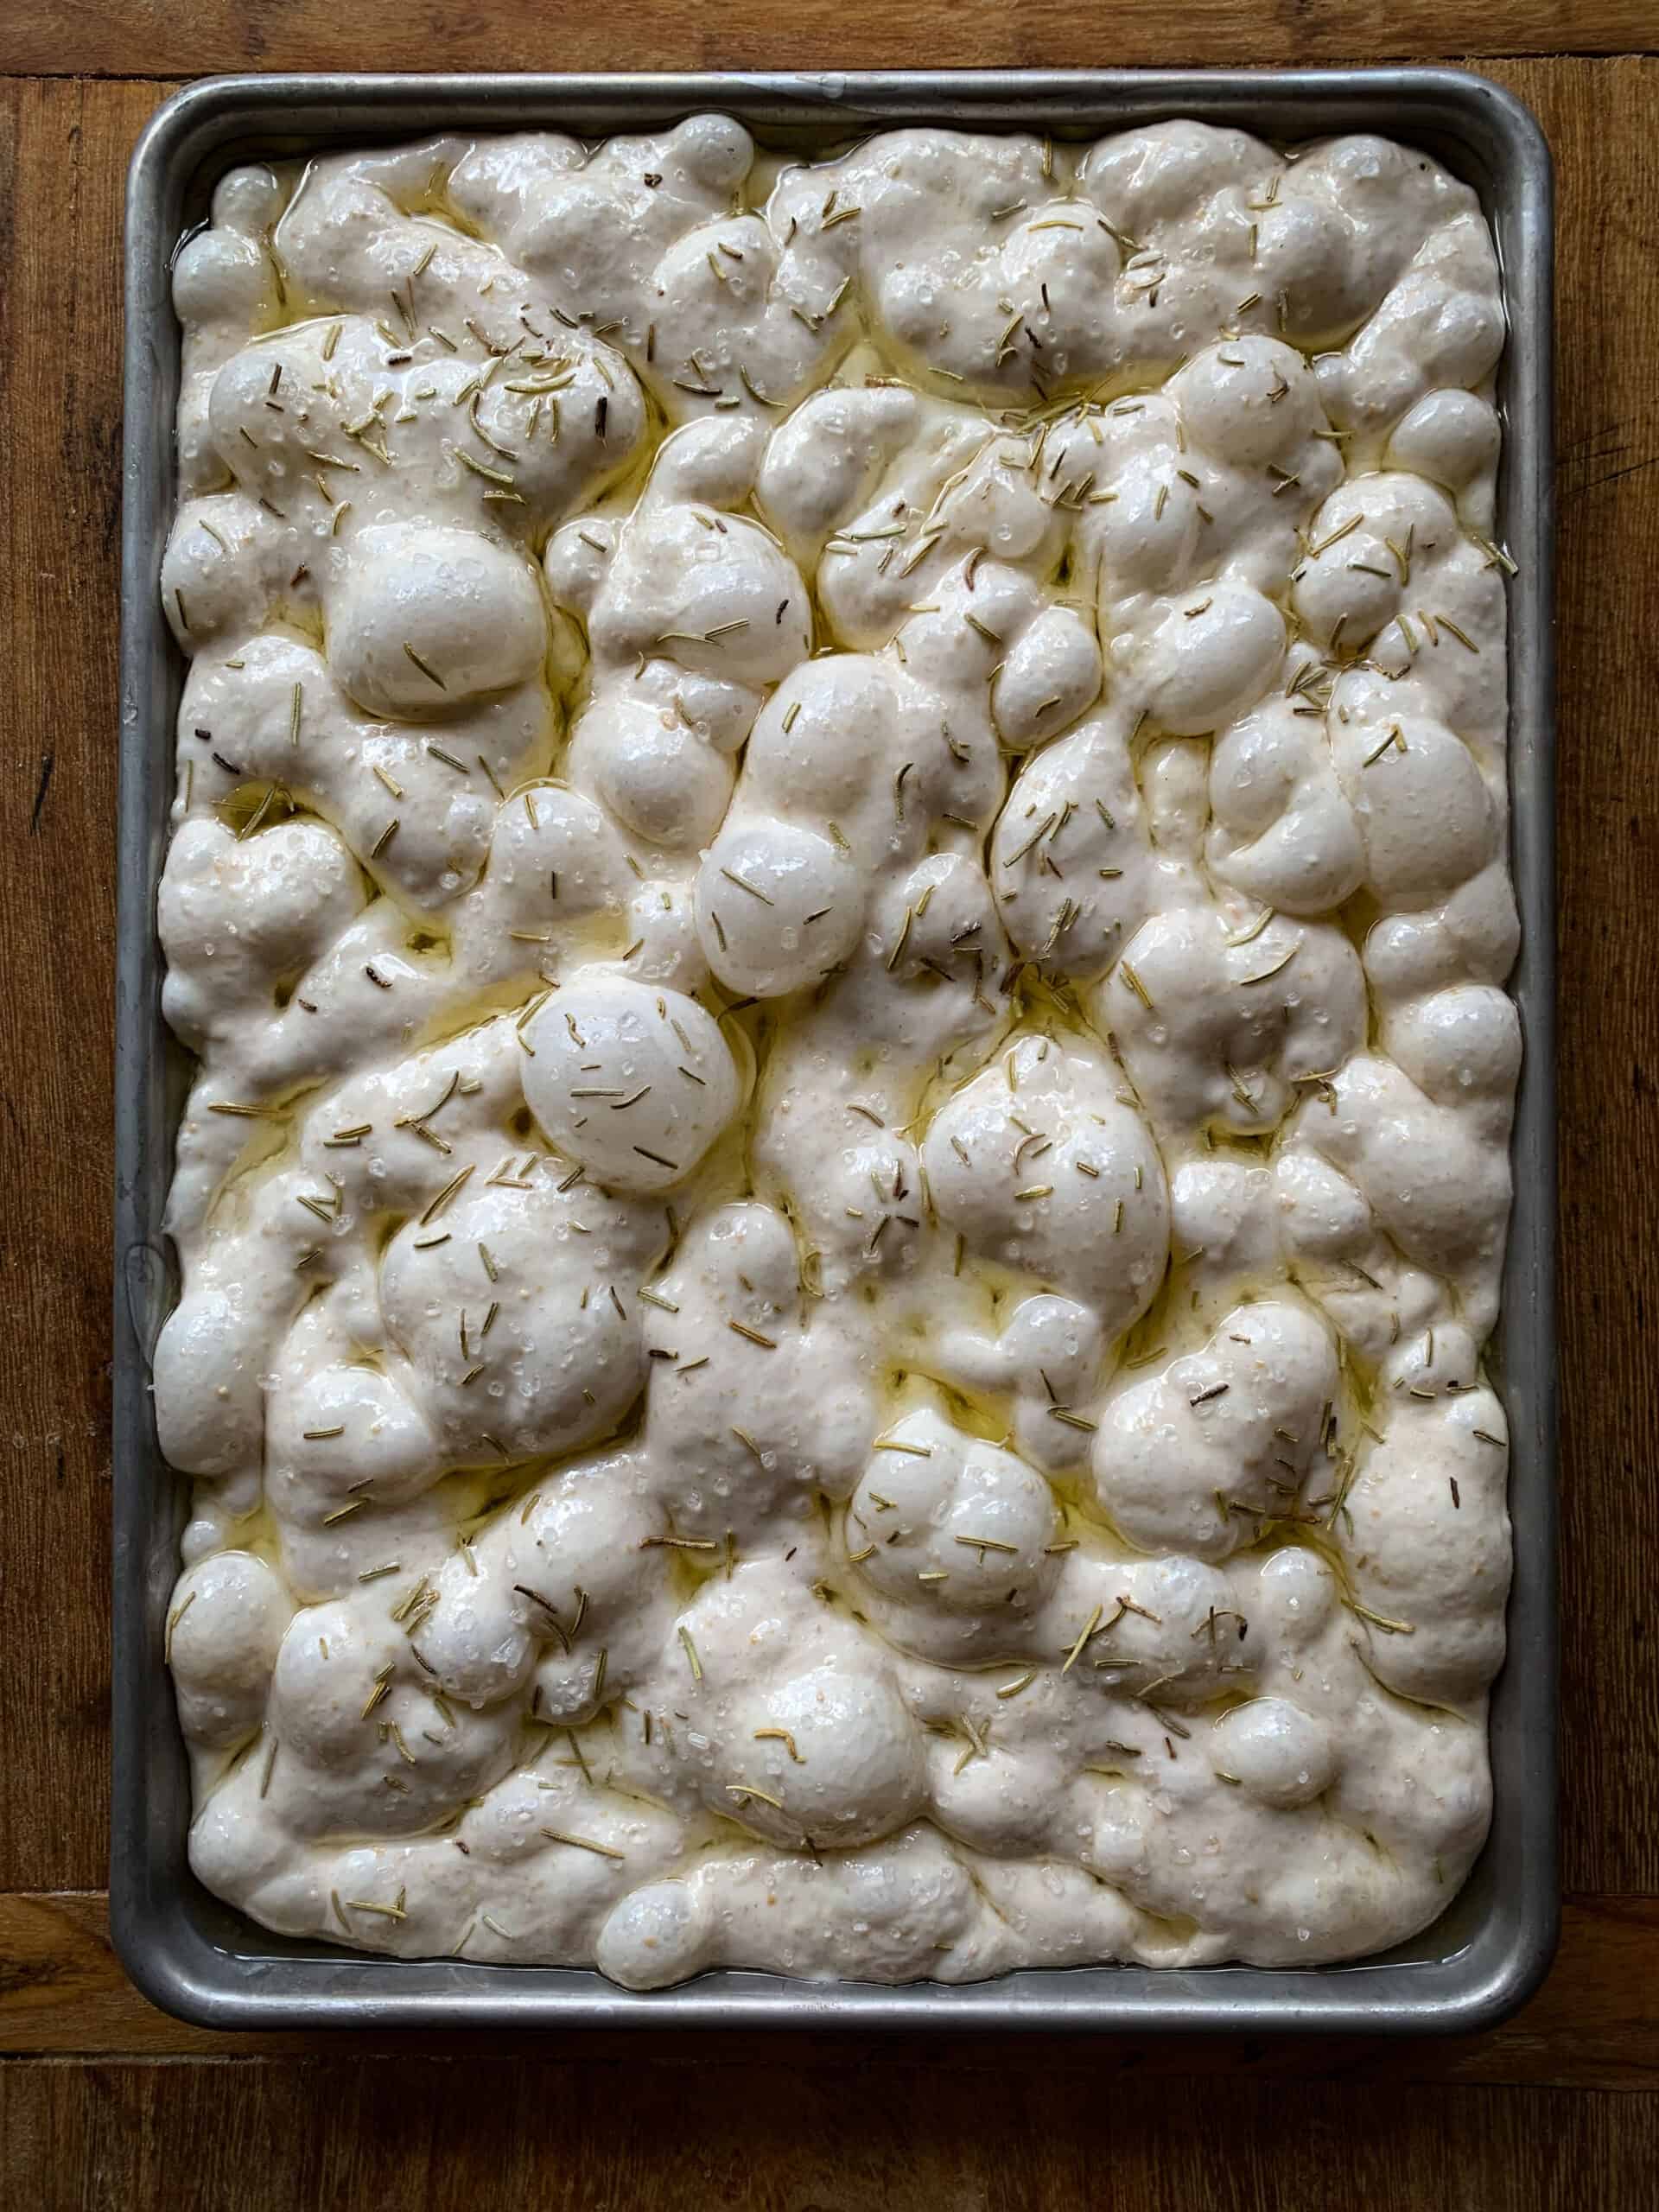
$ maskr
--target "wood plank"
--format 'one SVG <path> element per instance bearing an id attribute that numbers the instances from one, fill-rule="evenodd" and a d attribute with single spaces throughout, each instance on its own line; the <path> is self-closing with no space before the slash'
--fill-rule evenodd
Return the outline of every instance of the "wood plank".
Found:
<path id="1" fill-rule="evenodd" d="M 1603 65 L 1524 63 L 1492 71 L 1534 106 L 1550 138 L 1558 168 L 1559 639 L 1559 1002 L 1562 1405 L 1563 1880 L 1567 1888 L 1659 1890 L 1659 1676 L 1643 1653 L 1659 1585 L 1659 1523 L 1652 1510 L 1652 1471 L 1659 1461 L 1659 1403 L 1653 1389 L 1649 1287 L 1659 1277 L 1659 843 L 1652 639 L 1659 601 L 1659 410 L 1650 337 L 1659 316 L 1659 64 L 1630 60 Z"/>
<path id="2" fill-rule="evenodd" d="M 8 402 L 9 466 L 0 472 L 0 614 L 11 650 L 0 698 L 0 812 L 10 849 L 0 881 L 0 1046 L 6 1071 L 0 1153 L 10 1190 L 30 1194 L 0 1255 L 0 1288 L 10 1321 L 0 1354 L 11 1440 L 0 1459 L 0 1523 L 7 1531 L 8 1769 L 0 1796 L 0 1889 L 95 1889 L 105 1866 L 109 1044 L 112 894 L 114 637 L 118 480 L 118 254 L 122 168 L 135 133 L 165 88 L 149 84 L 10 81 L 0 86 L 0 404 Z M 1561 876 L 1565 1447 L 1566 1876 L 1573 1889 L 1659 1892 L 1659 1676 L 1640 1662 L 1659 1566 L 1649 1471 L 1659 1459 L 1659 1408 L 1649 1384 L 1647 1291 L 1659 1260 L 1659 1122 L 1652 1102 L 1659 1069 L 1659 834 L 1650 712 L 1652 628 L 1659 553 L 1659 413 L 1648 340 L 1659 306 L 1659 62 L 1627 60 L 1506 62 L 1491 72 L 1535 105 L 1557 149 L 1561 199 Z"/>
<path id="3" fill-rule="evenodd" d="M 0 251 L 0 404 L 8 429 L 0 486 L 0 630 L 8 648 L 0 696 L 0 1180 L 15 1195 L 0 1259 L 0 1401 L 8 1413 L 0 1484 L 5 1541 L 9 1776 L 0 1796 L 0 1879 L 28 1885 L 101 1882 L 106 1821 L 111 1152 L 116 677 L 120 424 L 118 239 L 123 169 L 131 139 L 155 99 L 148 86 L 0 86 L 0 219 L 12 222 Z"/>
<path id="4" fill-rule="evenodd" d="M 1659 1899 L 1582 1897 L 1568 1900 L 1559 1962 L 1542 1992 L 1511 2022 L 1485 2034 L 1453 2039 L 1345 2037 L 947 2037 L 923 2034 L 892 2037 L 893 2050 L 955 2072 L 1038 2078 L 1054 2071 L 1141 2079 L 1214 2075 L 1291 2083 L 1442 2084 L 1659 2091 Z M 151 2007 L 130 1987 L 109 1946 L 104 1897 L 81 1895 L 0 1896 L 0 2056 L 93 2056 L 118 2060 L 289 2058 L 325 2050 L 334 2062 L 381 2056 L 499 2057 L 523 2050 L 522 2035 L 494 2032 L 222 2035 L 185 2025 Z M 548 2058 L 583 2067 L 607 2096 L 641 2064 L 752 2073 L 756 2068 L 846 2068 L 860 2039 L 824 2034 L 613 2032 L 538 2035 L 536 2048 Z"/>
<path id="5" fill-rule="evenodd" d="M 519 0 L 480 0 L 462 10 L 369 3 L 346 10 L 329 0 L 289 0 L 281 8 L 210 0 L 184 10 L 151 0 L 13 0 L 0 23 L 0 72 L 166 77 L 245 70 L 455 69 L 569 70 L 965 67 L 1258 66 L 1651 50 L 1657 29 L 1650 0 L 1496 0 L 1448 7 L 1442 0 L 1395 0 L 1383 10 L 1365 0 L 1266 0 L 1247 6 L 1232 0 L 1120 0 L 1108 19 L 1061 0 L 1011 0 L 998 7 L 966 10 L 950 0 L 918 0 L 899 10 L 870 0 L 785 12 L 767 0 L 730 0 L 713 10 L 695 0 L 664 0 L 640 19 L 611 11 L 525 8 Z"/>
<path id="6" fill-rule="evenodd" d="M 883 2212 L 1064 2212 L 1089 2202 L 1141 2212 L 1320 2212 L 1333 2204 L 1363 2204 L 1368 2212 L 1488 2212 L 1496 2205 L 1643 2212 L 1659 2166 L 1659 2099 L 1493 2088 L 1478 2096 L 1433 2088 L 1405 2098 L 1357 2096 L 1347 2085 L 1300 2088 L 1292 2109 L 1280 2084 L 1241 2082 L 1196 2098 L 1186 2083 L 1137 2082 L 1133 2096 L 1103 2096 L 1073 2077 L 1021 2073 L 1002 2080 L 927 2066 L 886 2047 L 833 2066 L 800 2070 L 774 2060 L 741 2082 L 699 2082 L 641 2059 L 616 2098 L 594 2099 L 592 2077 L 540 2054 L 467 2063 L 417 2056 L 397 2064 L 319 2055 L 306 2062 L 177 2067 L 15 2066 L 0 2073 L 0 2120 L 14 2202 L 49 2211 L 164 2205 L 177 2212 L 287 2212 L 298 2205 L 355 2212 L 421 2205 L 428 2212 L 592 2212 L 601 2206 L 634 2212 L 772 2212 L 880 2206 Z"/>

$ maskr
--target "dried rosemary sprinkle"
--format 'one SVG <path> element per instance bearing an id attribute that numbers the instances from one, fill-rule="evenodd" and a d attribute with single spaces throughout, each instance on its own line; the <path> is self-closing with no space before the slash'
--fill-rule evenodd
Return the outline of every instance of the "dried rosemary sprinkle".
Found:
<path id="1" fill-rule="evenodd" d="M 785 1744 L 792 1762 L 805 1763 L 797 1746 L 794 1736 L 790 1731 L 779 1727 L 767 1727 L 753 1731 L 754 1740 L 780 1740 Z"/>
<path id="2" fill-rule="evenodd" d="M 421 1224 L 424 1225 L 433 1220 L 474 1173 L 474 1166 L 470 1164 L 454 1176 L 429 1203 L 419 1217 Z"/>
<path id="3" fill-rule="evenodd" d="M 1006 868 L 1012 868 L 1026 856 L 1058 823 L 1058 814 L 1051 814 L 1039 828 L 1012 854 L 1005 857 L 1001 864 Z"/>
<path id="4" fill-rule="evenodd" d="M 170 1664 L 173 1639 L 176 1628 L 195 1600 L 198 1592 L 192 1590 L 180 1605 L 169 1613 L 167 1620 L 164 1640 L 164 1664 Z"/>
<path id="5" fill-rule="evenodd" d="M 1019 1549 L 1017 1545 L 1001 1540 L 974 1535 L 955 1534 L 952 1541 L 963 1548 L 975 1548 L 982 1554 L 985 1551 L 989 1550 L 1017 1556 Z"/>
<path id="6" fill-rule="evenodd" d="M 1096 1604 L 1084 1626 L 1066 1656 L 1061 1669 L 1062 1675 L 1069 1672 L 1100 1624 L 1103 1609 L 1101 1605 Z"/>
<path id="7" fill-rule="evenodd" d="M 462 448 L 456 447 L 451 448 L 455 457 L 471 473 L 488 481 L 494 486 L 512 490 L 515 489 L 514 479 L 509 474 L 480 461 Z"/>
<path id="8" fill-rule="evenodd" d="M 728 1319 L 727 1324 L 729 1330 L 747 1340 L 763 1348 L 778 1349 L 776 1340 L 741 1322 Z"/>
<path id="9" fill-rule="evenodd" d="M 1119 960 L 1118 971 L 1126 984 L 1149 1013 L 1157 1012 L 1155 1005 L 1135 969 L 1125 960 Z"/>
<path id="10" fill-rule="evenodd" d="M 753 897 L 769 906 L 775 906 L 776 901 L 771 895 L 723 865 L 719 871 L 721 875 Z"/>
<path id="11" fill-rule="evenodd" d="M 346 1899 L 345 1904 L 346 1910 L 378 1915 L 400 1922 L 408 1916 L 403 1903 L 386 1904 L 360 1899 Z"/>
<path id="12" fill-rule="evenodd" d="M 1273 966 L 1255 975 L 1240 978 L 1240 983 L 1246 986 L 1262 983 L 1281 974 L 1294 957 L 1300 948 L 1295 944 Z"/>
<path id="13" fill-rule="evenodd" d="M 1414 1624 L 1379 1614 L 1351 1597 L 1343 1600 L 1349 1611 L 1389 1634 L 1410 1635 L 1416 1633 Z"/>
<path id="14" fill-rule="evenodd" d="M 567 1832 L 543 1827 L 539 1832 L 549 1840 L 563 1845 L 582 1849 L 612 1860 L 624 1860 L 626 1855 L 623 1851 L 588 1838 L 584 1838 Z"/>

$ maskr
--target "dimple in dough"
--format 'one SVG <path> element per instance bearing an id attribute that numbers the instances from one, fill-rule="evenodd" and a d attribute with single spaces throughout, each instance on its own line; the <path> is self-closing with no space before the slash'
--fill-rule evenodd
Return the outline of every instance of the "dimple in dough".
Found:
<path id="1" fill-rule="evenodd" d="M 1503 1253 L 1518 1025 L 1503 987 L 1518 937 L 1506 861 L 1505 556 L 1492 540 L 1503 304 L 1474 195 L 1417 151 L 1357 136 L 1282 153 L 1243 134 L 1179 120 L 1081 147 L 915 128 L 809 166 L 764 159 L 731 119 L 705 115 L 648 138 L 458 137 L 228 176 L 179 259 L 181 505 L 162 568 L 164 610 L 188 662 L 161 920 L 168 1020 L 196 1057 L 168 1212 L 182 1287 L 155 1357 L 161 1441 L 195 1487 L 167 1639 L 197 1791 L 190 1859 L 205 1883 L 273 1929 L 400 1955 L 588 1965 L 638 1988 L 723 1966 L 894 1981 L 1090 1962 L 1315 1964 L 1374 1952 L 1433 1921 L 1471 1866 L 1490 1813 L 1484 1717 L 1510 1574 L 1505 1417 L 1483 1369 Z"/>

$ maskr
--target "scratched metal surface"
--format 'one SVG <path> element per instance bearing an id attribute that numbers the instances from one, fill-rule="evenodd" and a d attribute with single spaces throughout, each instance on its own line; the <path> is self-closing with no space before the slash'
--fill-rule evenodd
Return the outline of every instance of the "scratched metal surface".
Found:
<path id="1" fill-rule="evenodd" d="M 1529 112 L 1486 79 L 1423 68 L 1269 73 L 984 72 L 666 77 L 265 77 L 209 80 L 179 95 L 157 114 L 135 152 L 128 194 L 117 1068 L 112 1930 L 123 1963 L 154 2001 L 211 2027 L 455 2025 L 1394 2031 L 1472 2030 L 1512 2012 L 1539 1984 L 1554 1954 L 1557 1908 L 1555 1617 L 1556 1336 L 1555 1336 L 1552 203 L 1549 157 Z M 213 179 L 235 162 L 454 128 L 557 127 L 598 137 L 717 108 L 772 144 L 814 152 L 871 128 L 916 120 L 1088 136 L 1185 113 L 1288 143 L 1349 129 L 1376 129 L 1434 153 L 1478 190 L 1498 239 L 1510 339 L 1499 374 L 1506 452 L 1499 486 L 1499 535 L 1520 563 L 1510 585 L 1511 853 L 1524 935 L 1514 987 L 1527 1049 L 1515 1125 L 1516 1197 L 1495 1363 L 1509 1412 L 1516 1575 L 1508 1616 L 1510 1657 L 1494 1689 L 1492 1833 L 1473 1874 L 1450 1911 L 1422 1936 L 1370 1962 L 1312 1971 L 1090 1967 L 1020 1972 L 979 1985 L 804 1983 L 753 1973 L 710 1974 L 678 1987 L 636 1995 L 583 1970 L 398 1961 L 329 1950 L 257 1929 L 200 1887 L 186 1865 L 189 1780 L 162 1649 L 188 1486 L 160 1459 L 149 1389 L 148 1355 L 171 1297 L 171 1265 L 160 1228 L 184 1071 L 161 1020 L 155 896 L 163 852 L 180 662 L 161 619 L 156 587 L 175 499 L 173 420 L 179 378 L 179 333 L 169 306 L 169 257 L 181 232 L 204 213 Z"/>

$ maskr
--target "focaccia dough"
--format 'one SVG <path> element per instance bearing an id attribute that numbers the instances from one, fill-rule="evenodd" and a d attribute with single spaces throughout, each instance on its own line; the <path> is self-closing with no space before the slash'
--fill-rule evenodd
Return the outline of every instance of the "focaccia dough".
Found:
<path id="1" fill-rule="evenodd" d="M 188 662 L 161 919 L 168 1020 L 197 1058 L 168 1212 L 183 1284 L 154 1363 L 162 1445 L 196 1485 L 168 1644 L 197 1785 L 190 1859 L 207 1885 L 275 1929 L 402 1955 L 589 1965 L 639 1988 L 722 1966 L 888 1981 L 1096 1961 L 1319 1963 L 1376 1951 L 1428 1923 L 1464 1878 L 1488 1822 L 1485 1689 L 1502 1657 L 1510 1557 L 1504 1414 L 1481 1366 L 1499 1294 L 1519 1027 L 1503 987 L 1517 941 L 1506 861 L 1505 555 L 1491 542 L 1503 314 L 1493 247 L 1472 193 L 1416 150 L 1358 136 L 1283 153 L 1243 134 L 1179 121 L 1083 145 L 907 128 L 809 166 L 760 156 L 738 124 L 706 115 L 651 138 L 459 137 L 227 176 L 177 263 L 181 501 L 162 570 L 165 612 Z"/>

